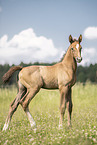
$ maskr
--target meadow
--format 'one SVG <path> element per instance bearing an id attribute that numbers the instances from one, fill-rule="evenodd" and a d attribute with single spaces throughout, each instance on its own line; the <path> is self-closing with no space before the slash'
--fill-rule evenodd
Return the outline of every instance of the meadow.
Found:
<path id="1" fill-rule="evenodd" d="M 30 105 L 30 111 L 37 125 L 37 130 L 35 134 L 30 127 L 30 126 L 29 122 L 21 106 L 19 106 L 17 110 L 13 116 L 11 123 L 8 130 L 6 132 L 2 132 L 2 129 L 9 111 L 9 106 L 11 102 L 15 97 L 17 93 L 17 89 L 15 87 L 7 88 L 3 89 L 2 87 L 0 90 L 0 144 L 3 145 L 19 145 L 17 144 L 24 145 L 28 144 L 35 145 L 63 145 L 61 144 L 68 145 L 86 145 L 97 144 L 97 84 L 86 83 L 85 85 L 78 83 L 73 87 L 72 96 L 73 104 L 72 123 L 72 127 L 68 129 L 67 122 L 67 110 L 64 118 L 63 129 L 59 130 L 59 115 L 60 117 L 59 105 L 60 95 L 58 90 L 45 90 L 41 89 L 41 90 L 31 102 Z"/>

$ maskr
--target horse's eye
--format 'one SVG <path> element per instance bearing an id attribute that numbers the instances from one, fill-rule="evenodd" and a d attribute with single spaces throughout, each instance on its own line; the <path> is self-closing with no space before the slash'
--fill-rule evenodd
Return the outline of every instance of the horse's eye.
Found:
<path id="1" fill-rule="evenodd" d="M 73 48 L 70 49 L 73 50 Z"/>

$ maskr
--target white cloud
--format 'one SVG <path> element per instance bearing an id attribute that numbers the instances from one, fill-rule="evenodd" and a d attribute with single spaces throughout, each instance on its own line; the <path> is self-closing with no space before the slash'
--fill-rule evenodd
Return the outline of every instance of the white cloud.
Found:
<path id="1" fill-rule="evenodd" d="M 82 59 L 81 65 L 84 65 L 82 66 L 88 65 L 92 63 L 93 64 L 97 63 L 97 57 L 96 48 L 83 48 L 82 53 L 83 61 Z"/>
<path id="2" fill-rule="evenodd" d="M 8 36 L 6 35 L 3 36 L 0 40 L 0 64 L 8 63 L 11 64 L 19 64 L 22 60 L 25 64 L 26 63 L 37 61 L 47 61 L 51 62 L 52 58 L 54 62 L 56 59 L 54 60 L 55 56 L 56 56 L 60 55 L 58 50 L 54 45 L 52 39 L 49 39 L 43 36 L 39 36 L 39 38 L 35 33 L 32 28 L 30 28 L 28 29 L 23 31 L 16 35 L 10 40 L 8 40 Z"/>
<path id="3" fill-rule="evenodd" d="M 84 37 L 88 39 L 97 39 L 97 27 L 89 27 L 85 29 L 84 33 Z"/>
<path id="4" fill-rule="evenodd" d="M 22 31 L 18 34 L 13 36 L 12 39 L 9 40 L 7 35 L 2 36 L 0 39 L 0 64 L 10 63 L 8 64 L 13 65 L 11 64 L 19 65 L 22 61 L 25 63 L 27 63 L 32 62 L 32 63 L 37 61 L 42 62 L 52 62 L 60 60 L 62 56 L 65 52 L 62 50 L 65 50 L 65 48 L 58 49 L 55 47 L 53 42 L 52 39 L 49 39 L 43 36 L 37 36 L 32 28 L 30 28 Z M 97 63 L 97 57 L 96 48 L 92 47 L 90 48 L 83 48 L 82 50 L 82 54 L 83 60 L 81 63 L 81 65 L 88 65 L 91 63 Z"/>

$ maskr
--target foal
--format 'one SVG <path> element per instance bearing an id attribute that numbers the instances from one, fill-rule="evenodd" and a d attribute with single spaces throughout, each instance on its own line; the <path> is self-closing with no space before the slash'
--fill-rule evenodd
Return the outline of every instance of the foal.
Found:
<path id="1" fill-rule="evenodd" d="M 3 81 L 6 82 L 7 82 L 14 72 L 18 70 L 21 70 L 19 74 L 19 79 L 18 83 L 19 91 L 16 97 L 13 101 L 10 106 L 9 113 L 7 117 L 6 121 L 4 125 L 3 130 L 7 130 L 12 117 L 18 106 L 20 103 L 30 122 L 31 127 L 34 129 L 36 129 L 36 124 L 31 115 L 28 107 L 30 102 L 39 91 L 41 88 L 50 89 L 59 89 L 60 93 L 60 116 L 59 127 L 62 127 L 62 122 L 63 120 L 66 107 L 67 107 L 68 115 L 68 126 L 72 125 L 71 124 L 72 103 L 71 92 L 71 87 L 75 84 L 76 80 L 76 76 L 77 62 L 79 63 L 82 61 L 81 52 L 81 47 L 80 43 L 82 40 L 82 35 L 79 36 L 78 40 L 72 38 L 71 34 L 69 37 L 69 39 L 70 45 L 62 61 L 52 66 L 32 66 L 21 68 L 23 67 L 17 66 L 11 67 L 9 71 L 3 76 Z"/>

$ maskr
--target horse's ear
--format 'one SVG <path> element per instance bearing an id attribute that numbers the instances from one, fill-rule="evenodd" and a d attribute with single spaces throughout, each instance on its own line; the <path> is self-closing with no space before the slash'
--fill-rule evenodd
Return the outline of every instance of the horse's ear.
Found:
<path id="1" fill-rule="evenodd" d="M 82 35 L 80 33 L 79 40 L 78 38 L 79 44 L 82 40 Z"/>
<path id="2" fill-rule="evenodd" d="M 72 44 L 74 42 L 72 36 L 70 34 L 69 38 L 69 42 Z"/>

